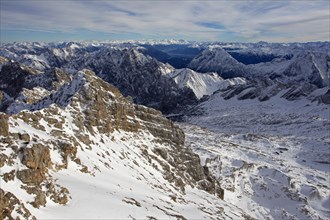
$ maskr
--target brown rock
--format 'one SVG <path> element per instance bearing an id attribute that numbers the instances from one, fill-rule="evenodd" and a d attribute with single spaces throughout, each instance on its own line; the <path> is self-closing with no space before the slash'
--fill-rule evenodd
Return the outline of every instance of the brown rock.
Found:
<path id="1" fill-rule="evenodd" d="M 17 171 L 17 178 L 21 180 L 23 183 L 33 185 L 37 185 L 41 183 L 41 182 L 45 180 L 45 174 L 43 171 L 39 170 L 36 170 L 27 169 L 23 170 Z"/>
<path id="2" fill-rule="evenodd" d="M 6 136 L 4 137 L 8 136 L 9 132 L 8 117 L 8 115 L 0 112 L 0 136 Z"/>
<path id="3" fill-rule="evenodd" d="M 67 188 L 63 187 L 60 187 L 60 190 L 55 190 L 54 187 L 51 193 L 52 195 L 50 196 L 51 200 L 55 202 L 56 203 L 63 205 L 67 204 L 68 200 L 69 200 L 68 197 L 69 192 Z"/>
<path id="4" fill-rule="evenodd" d="M 74 161 L 79 158 L 76 158 L 77 151 L 77 147 L 72 145 L 68 143 L 60 143 L 60 148 L 61 152 L 62 160 L 64 164 L 64 168 L 66 168 L 67 170 L 68 160 L 69 158 L 73 160 Z"/>
<path id="5" fill-rule="evenodd" d="M 0 90 L 0 104 L 4 99 L 4 92 Z"/>
<path id="6" fill-rule="evenodd" d="M 162 148 L 155 148 L 154 151 L 156 154 L 161 156 L 162 158 L 166 160 L 168 158 L 168 154 L 166 149 Z"/>
<path id="7" fill-rule="evenodd" d="M 4 166 L 8 159 L 8 156 L 2 153 L 0 155 L 0 168 Z"/>
<path id="8" fill-rule="evenodd" d="M 30 138 L 29 134 L 25 133 L 21 134 L 19 134 L 19 139 L 23 141 L 23 143 L 28 144 L 30 142 Z"/>
<path id="9" fill-rule="evenodd" d="M 45 208 L 46 202 L 46 196 L 44 192 L 40 191 L 39 190 L 36 194 L 34 201 L 33 200 L 32 204 L 35 208 L 39 208 L 40 206 L 44 206 Z"/>
<path id="10" fill-rule="evenodd" d="M 6 192 L 0 188 L 0 219 L 10 219 L 10 220 L 14 219 L 15 216 L 17 220 L 18 219 L 27 219 L 31 219 L 35 220 L 37 219 L 33 216 L 31 214 L 19 200 L 15 195 L 10 192 Z M 18 217 L 17 214 L 13 215 L 12 216 L 12 212 L 18 213 L 19 215 Z"/>
<path id="11" fill-rule="evenodd" d="M 3 176 L 3 179 L 5 182 L 12 181 L 15 179 L 15 170 L 11 170 L 10 172 L 5 173 L 1 176 Z"/>
<path id="12" fill-rule="evenodd" d="M 37 169 L 43 170 L 51 166 L 51 162 L 50 153 L 49 149 L 41 144 L 34 144 L 32 148 L 23 148 L 23 152 L 22 163 L 28 167 L 28 168 L 36 170 Z"/>

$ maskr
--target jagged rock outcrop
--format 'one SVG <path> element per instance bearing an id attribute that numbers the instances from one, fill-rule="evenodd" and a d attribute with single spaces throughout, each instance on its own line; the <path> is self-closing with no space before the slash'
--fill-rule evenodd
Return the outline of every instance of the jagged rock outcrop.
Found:
<path id="1" fill-rule="evenodd" d="M 187 68 L 183 69 L 179 69 L 169 74 L 169 77 L 173 79 L 180 88 L 189 88 L 194 92 L 195 96 L 199 99 L 206 95 L 210 95 L 215 91 L 223 87 L 224 80 L 216 73 L 207 73 L 201 74 Z"/>
<path id="2" fill-rule="evenodd" d="M 100 52 L 100 54 L 106 53 L 99 62 L 104 62 L 95 64 L 95 60 L 91 60 L 91 63 L 87 62 L 85 66 L 93 70 L 106 81 L 114 85 L 126 96 L 131 96 L 135 103 L 145 105 L 159 110 L 165 113 L 176 112 L 185 106 L 193 104 L 197 102 L 197 98 L 191 89 L 187 88 L 180 88 L 171 78 L 167 77 L 166 73 L 175 70 L 172 66 L 160 62 L 155 59 L 143 54 L 143 51 L 138 47 L 132 47 L 132 48 L 121 50 L 108 49 Z M 108 57 L 107 60 L 103 57 Z"/>
<path id="3" fill-rule="evenodd" d="M 99 48 L 93 53 L 87 48 L 82 49 L 75 47 L 73 43 L 64 46 L 64 48 L 43 48 L 43 50 L 33 52 L 48 58 L 46 63 L 39 59 L 37 55 L 30 55 L 28 50 L 24 52 L 21 58 L 15 59 L 22 62 L 26 65 L 23 72 L 21 66 L 14 62 L 3 65 L 3 75 L 15 67 L 16 75 L 13 82 L 17 82 L 16 78 L 20 80 L 19 86 L 14 86 L 15 91 L 11 91 L 11 87 L 7 87 L 8 94 L 12 97 L 20 92 L 24 86 L 25 81 L 40 83 L 42 81 L 45 83 L 54 81 L 51 75 L 52 68 L 73 69 L 77 71 L 84 68 L 87 68 L 93 71 L 104 80 L 112 84 L 118 88 L 124 96 L 131 96 L 135 103 L 145 105 L 159 110 L 165 113 L 176 112 L 182 110 L 185 106 L 194 104 L 198 101 L 192 90 L 188 88 L 179 88 L 172 78 L 166 77 L 166 72 L 170 71 L 174 71 L 174 68 L 168 64 L 164 64 L 153 58 L 143 53 L 143 48 L 131 45 L 127 48 L 115 47 L 109 47 Z M 26 76 L 32 74 L 27 66 L 32 67 L 41 66 L 34 74 L 44 72 L 43 74 L 36 74 L 44 78 L 43 80 L 27 80 Z M 48 90 L 50 85 L 38 85 Z M 32 79 L 39 77 L 28 77 Z"/>
<path id="4" fill-rule="evenodd" d="M 0 136 L 8 136 L 9 131 L 7 130 L 9 130 L 8 121 L 8 115 L 5 114 L 0 112 L 0 125 L 1 123 L 0 130 Z"/>
<path id="5" fill-rule="evenodd" d="M 13 61 L 4 62 L 0 71 L 0 101 L 0 111 L 4 112 L 9 111 L 7 106 L 11 106 L 11 109 L 15 112 L 22 110 L 20 109 L 16 109 L 14 102 L 19 103 L 33 104 L 43 98 L 49 95 L 52 90 L 56 90 L 64 84 L 70 81 L 70 76 L 62 71 L 63 70 L 57 68 L 49 69 L 43 72 L 38 71 Z"/>
<path id="6" fill-rule="evenodd" d="M 0 219 L 14 219 L 11 214 L 12 212 L 16 212 L 17 213 L 17 217 L 16 219 L 22 218 L 23 219 L 31 219 L 36 220 L 36 219 L 23 204 L 19 200 L 14 194 L 10 192 L 6 192 L 0 188 Z"/>
<path id="7" fill-rule="evenodd" d="M 257 80 L 250 80 L 243 84 L 234 84 L 219 90 L 214 93 L 220 94 L 226 100 L 236 98 L 239 100 L 256 99 L 262 102 L 270 99 L 278 95 L 281 98 L 291 101 L 295 101 L 305 97 L 311 101 L 319 100 L 321 102 L 327 104 L 327 92 L 317 95 L 318 91 L 316 94 L 312 94 L 319 88 L 314 85 L 309 83 L 299 84 L 285 84 L 280 82 L 276 80 L 272 80 L 266 77 L 262 77 Z M 324 89 L 319 89 L 320 92 Z"/>
<path id="8" fill-rule="evenodd" d="M 223 191 L 216 180 L 212 177 L 206 168 L 202 167 L 198 156 L 184 146 L 185 133 L 172 122 L 164 117 L 160 111 L 134 104 L 120 93 L 118 89 L 102 80 L 89 70 L 83 70 L 71 75 L 61 72 L 61 80 L 57 77 L 47 78 L 47 92 L 33 100 L 21 97 L 36 89 L 30 84 L 23 84 L 22 91 L 26 90 L 24 94 L 22 92 L 18 93 L 13 101 L 5 110 L 12 115 L 0 113 L 4 125 L 0 130 L 4 141 L 0 147 L 10 149 L 0 157 L 5 170 L 10 169 L 13 163 L 21 164 L 17 169 L 9 172 L 1 177 L 7 181 L 21 181 L 22 188 L 34 198 L 28 202 L 35 208 L 47 206 L 47 201 L 51 200 L 56 203 L 64 205 L 70 201 L 70 189 L 56 183 L 51 174 L 66 169 L 72 169 L 72 163 L 79 172 L 94 176 L 102 165 L 108 169 L 114 166 L 110 161 L 117 157 L 117 149 L 111 146 L 120 144 L 124 146 L 126 142 L 131 143 L 134 139 L 141 140 L 146 136 L 150 146 L 136 143 L 118 154 L 119 159 L 138 170 L 143 165 L 131 157 L 132 152 L 143 159 L 144 166 L 150 166 L 162 175 L 165 180 L 177 191 L 184 194 L 187 187 L 197 188 L 218 196 L 223 199 Z M 99 161 L 92 164 L 82 156 L 90 151 Z M 123 134 L 120 139 L 116 139 L 116 134 Z M 48 71 L 56 75 L 57 70 Z M 39 73 L 38 78 L 43 79 Z"/>
<path id="9" fill-rule="evenodd" d="M 40 144 L 33 144 L 31 148 L 23 148 L 22 151 L 22 163 L 28 167 L 29 169 L 38 170 L 42 170 L 47 168 L 51 166 L 50 152 L 48 148 Z"/>
<path id="10" fill-rule="evenodd" d="M 329 80 L 330 65 L 329 67 L 330 59 L 330 55 L 325 53 L 317 52 L 311 52 L 307 52 L 297 56 L 285 69 L 282 73 L 274 73 L 269 77 L 273 78 L 277 78 L 284 82 L 286 81 L 299 83 L 299 82 L 312 84 L 320 88 L 327 86 L 329 86 Z"/>

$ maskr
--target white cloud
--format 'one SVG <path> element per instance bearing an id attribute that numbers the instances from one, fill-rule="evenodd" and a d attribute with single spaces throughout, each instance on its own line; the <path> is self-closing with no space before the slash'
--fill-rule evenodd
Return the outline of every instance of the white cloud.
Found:
<path id="1" fill-rule="evenodd" d="M 171 37 L 179 36 L 184 38 L 201 40 L 244 39 L 252 41 L 262 40 L 275 41 L 296 41 L 329 40 L 327 33 L 329 33 L 329 2 L 320 0 L 308 1 L 264 1 L 260 0 L 256 1 L 148 1 L 69 1 L 14 1 L 1 1 L 1 31 L 26 29 L 40 31 L 57 31 L 71 33 L 81 30 L 86 30 L 118 34 L 130 32 L 139 34 L 146 37 L 150 36 Z M 199 24 L 203 22 L 221 25 L 225 30 L 219 30 Z"/>

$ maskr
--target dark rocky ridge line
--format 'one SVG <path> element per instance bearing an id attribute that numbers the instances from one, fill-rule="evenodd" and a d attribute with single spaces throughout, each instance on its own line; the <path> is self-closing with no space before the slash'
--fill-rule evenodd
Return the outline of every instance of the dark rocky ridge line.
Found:
<path id="1" fill-rule="evenodd" d="M 45 48 L 34 51 L 33 49 L 22 52 L 21 58 L 11 56 L 2 50 L 0 54 L 8 57 L 26 65 L 43 71 L 47 71 L 52 68 L 71 69 L 78 71 L 85 68 L 89 69 L 93 71 L 104 80 L 114 85 L 126 96 L 132 97 L 135 103 L 145 105 L 160 110 L 164 113 L 170 113 L 179 111 L 189 105 L 195 104 L 197 99 L 191 89 L 187 88 L 179 88 L 171 78 L 165 77 L 163 72 L 174 67 L 164 64 L 144 53 L 144 49 L 140 47 L 129 45 L 129 47 L 102 47 L 92 50 L 88 47 L 78 48 L 71 48 L 69 43 L 66 47 Z M 43 60 L 32 60 L 26 55 L 41 56 L 46 57 L 47 61 Z"/>

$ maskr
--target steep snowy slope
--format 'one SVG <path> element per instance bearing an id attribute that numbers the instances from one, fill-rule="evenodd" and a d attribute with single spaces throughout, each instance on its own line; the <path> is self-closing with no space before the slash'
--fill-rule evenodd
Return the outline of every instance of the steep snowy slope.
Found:
<path id="1" fill-rule="evenodd" d="M 247 211 L 249 215 L 258 219 L 330 219 L 330 153 L 330 106 L 322 103 L 319 97 L 327 92 L 328 88 L 314 90 L 308 97 L 291 102 L 280 97 L 288 91 L 283 91 L 269 100 L 262 102 L 255 100 L 239 100 L 235 97 L 225 100 L 221 93 L 215 94 L 192 110 L 186 117 L 187 124 L 180 124 L 187 136 L 187 143 L 202 158 L 201 162 L 209 167 L 210 172 L 215 175 L 225 189 L 224 200 L 229 203 L 236 205 Z"/>
<path id="2" fill-rule="evenodd" d="M 198 73 L 192 70 L 186 68 L 184 69 L 179 69 L 173 72 L 169 75 L 178 85 L 181 88 L 187 87 L 192 89 L 194 93 L 198 99 L 202 98 L 205 95 L 209 95 L 213 93 L 214 91 L 218 90 L 220 85 L 223 80 L 221 77 L 220 77 L 215 73 L 206 73 L 204 74 Z"/>
<path id="3" fill-rule="evenodd" d="M 55 77 L 49 78 L 41 73 L 33 74 L 27 70 L 22 72 L 18 71 L 21 66 L 12 66 L 12 77 L 21 79 L 22 87 L 16 90 L 9 90 L 8 85 L 2 85 L 2 90 L 11 91 L 12 100 L 4 109 L 8 114 L 0 113 L 0 134 L 1 200 L 0 207 L 2 207 L 1 218 L 40 219 L 106 219 L 110 218 L 123 219 L 137 218 L 144 219 L 204 219 L 243 218 L 247 216 L 243 210 L 222 201 L 223 191 L 218 183 L 200 163 L 199 157 L 184 146 L 184 133 L 170 121 L 164 118 L 158 111 L 134 104 L 124 98 L 116 88 L 102 80 L 89 70 L 82 70 L 71 75 L 61 72 L 51 71 Z M 29 84 L 29 79 L 35 79 L 40 78 L 40 87 Z M 51 83 L 44 83 L 47 78 Z"/>
<path id="4" fill-rule="evenodd" d="M 305 52 L 294 57 L 288 60 L 284 58 L 278 59 L 274 59 L 273 61 L 266 63 L 261 63 L 254 65 L 250 65 L 251 68 L 261 71 L 272 79 L 276 79 L 284 83 L 297 83 L 295 84 L 304 83 L 310 83 L 315 85 L 321 88 L 329 85 L 330 65 L 330 54 L 326 52 Z"/>
<path id="5" fill-rule="evenodd" d="M 224 78 L 229 78 L 245 76 L 248 74 L 248 69 L 244 64 L 240 63 L 224 50 L 221 46 L 217 45 L 212 45 L 203 51 L 197 56 L 189 63 L 188 67 L 196 71 L 201 72 L 216 72 Z"/>
<path id="6" fill-rule="evenodd" d="M 238 85 L 242 85 L 246 84 L 246 80 L 243 78 L 223 79 L 216 73 L 199 73 L 187 68 L 182 69 L 178 69 L 167 75 L 173 79 L 178 84 L 179 88 L 184 88 L 186 87 L 191 89 L 199 100 L 201 98 L 205 95 L 211 95 L 216 91 L 220 89 L 226 89 L 231 86 Z"/>

